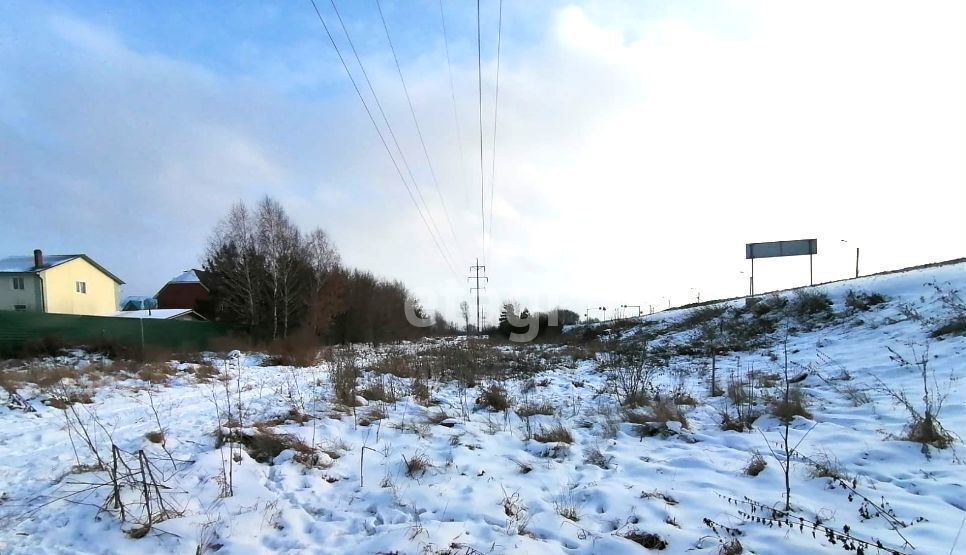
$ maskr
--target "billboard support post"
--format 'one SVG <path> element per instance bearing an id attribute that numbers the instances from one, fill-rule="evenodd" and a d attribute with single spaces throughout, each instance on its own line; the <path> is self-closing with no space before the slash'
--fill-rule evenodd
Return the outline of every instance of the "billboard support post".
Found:
<path id="1" fill-rule="evenodd" d="M 750 296 L 754 296 L 754 258 L 751 258 L 751 274 L 749 278 L 749 292 Z"/>
<path id="2" fill-rule="evenodd" d="M 809 284 L 814 286 L 813 257 L 817 252 L 817 239 L 804 239 L 802 240 L 782 241 L 746 244 L 746 259 L 751 260 L 751 273 L 749 287 L 750 296 L 754 296 L 754 258 L 764 258 L 809 255 Z"/>

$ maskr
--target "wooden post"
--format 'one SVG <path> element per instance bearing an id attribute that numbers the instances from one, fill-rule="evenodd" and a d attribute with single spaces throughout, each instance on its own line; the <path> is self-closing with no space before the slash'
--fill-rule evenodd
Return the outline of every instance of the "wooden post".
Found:
<path id="1" fill-rule="evenodd" d="M 858 278 L 859 276 L 859 247 L 856 247 L 856 254 L 855 273 L 855 277 Z"/>

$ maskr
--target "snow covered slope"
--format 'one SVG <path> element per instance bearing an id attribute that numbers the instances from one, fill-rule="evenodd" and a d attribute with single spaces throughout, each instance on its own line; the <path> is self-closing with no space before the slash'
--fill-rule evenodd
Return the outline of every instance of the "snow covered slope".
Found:
<path id="1" fill-rule="evenodd" d="M 956 316 L 956 300 L 940 294 L 966 287 L 966 264 L 957 264 L 832 284 L 822 289 L 832 301 L 831 309 L 796 316 L 787 307 L 759 317 L 741 301 L 705 322 L 694 310 L 657 314 L 583 342 L 577 328 L 566 345 L 506 346 L 467 352 L 459 339 L 343 353 L 311 369 L 260 365 L 265 355 L 237 353 L 211 359 L 215 377 L 196 364 L 121 369 L 85 355 L 45 362 L 64 379 L 44 379 L 42 370 L 9 369 L 3 373 L 0 419 L 0 553 L 607 553 L 645 553 L 648 546 L 669 553 L 714 553 L 741 545 L 744 553 L 834 553 L 863 539 L 901 553 L 959 553 L 966 549 L 966 537 L 957 539 L 966 515 L 966 467 L 960 457 L 966 432 L 966 337 L 953 334 L 931 339 L 930 332 Z M 903 393 L 913 411 L 923 412 L 923 360 L 931 397 L 946 396 L 937 420 L 955 437 L 951 447 L 939 449 L 904 440 L 911 412 L 895 398 Z M 768 396 L 781 396 L 787 350 L 789 374 L 798 378 L 807 414 L 789 420 L 791 511 L 785 513 L 784 422 L 770 413 Z M 721 396 L 710 396 L 710 362 L 701 336 L 719 329 L 738 330 L 753 350 L 720 352 L 714 360 Z M 362 370 L 357 391 L 363 405 L 346 409 L 337 402 L 338 376 L 351 369 L 350 355 Z M 646 361 L 643 378 L 652 381 L 639 407 L 620 406 L 637 360 Z M 722 417 L 737 418 L 735 402 L 758 416 L 749 431 L 722 430 Z M 478 397 L 498 405 L 504 387 L 512 407 L 495 411 L 476 403 Z M 886 302 L 860 307 L 855 292 L 882 294 Z M 459 366 L 477 371 L 472 380 L 444 379 Z M 118 500 L 126 507 L 123 523 L 110 477 L 118 460 Z M 745 472 L 757 452 L 766 464 L 756 476 Z M 152 513 L 153 526 L 147 530 L 146 484 Z M 789 307 L 801 300 L 788 293 Z"/>

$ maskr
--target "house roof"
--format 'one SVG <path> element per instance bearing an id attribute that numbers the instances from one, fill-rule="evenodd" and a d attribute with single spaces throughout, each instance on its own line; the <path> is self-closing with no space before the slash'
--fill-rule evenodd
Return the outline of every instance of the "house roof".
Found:
<path id="1" fill-rule="evenodd" d="M 67 262 L 79 258 L 83 259 L 119 284 L 124 284 L 124 282 L 85 254 L 71 254 L 67 255 L 43 255 L 44 264 L 38 267 L 34 265 L 34 260 L 33 256 L 13 256 L 0 259 L 0 273 L 38 273 Z"/>
<path id="2" fill-rule="evenodd" d="M 148 310 L 122 311 L 113 313 L 109 316 L 115 317 L 132 318 L 159 319 L 172 319 L 189 314 L 200 320 L 206 320 L 205 318 L 193 310 L 189 309 L 154 309 Z"/>
<path id="3" fill-rule="evenodd" d="M 208 283 L 210 283 L 210 273 L 203 270 L 189 269 L 173 278 L 163 286 L 156 295 L 156 297 L 160 296 L 166 287 L 173 284 L 198 284 L 207 290 L 211 291 Z"/>
<path id="4" fill-rule="evenodd" d="M 201 283 L 201 281 L 194 269 L 190 269 L 192 270 L 187 270 L 175 278 L 171 279 L 169 283 Z"/>

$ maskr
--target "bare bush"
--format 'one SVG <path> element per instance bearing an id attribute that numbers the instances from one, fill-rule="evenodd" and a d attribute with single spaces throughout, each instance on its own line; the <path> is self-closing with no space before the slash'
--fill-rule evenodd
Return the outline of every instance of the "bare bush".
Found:
<path id="1" fill-rule="evenodd" d="M 909 420 L 904 431 L 903 438 L 921 444 L 923 448 L 923 453 L 927 455 L 929 446 L 939 449 L 947 448 L 954 442 L 955 436 L 941 424 L 938 418 L 951 387 L 953 379 L 952 371 L 947 378 L 945 387 L 940 386 L 934 371 L 929 368 L 929 349 L 927 345 L 921 352 L 915 348 L 912 349 L 912 360 L 907 359 L 890 347 L 891 359 L 902 367 L 915 369 L 920 373 L 923 391 L 921 408 L 916 406 L 907 396 L 905 391 L 893 389 L 877 378 L 878 387 L 891 396 L 896 403 L 904 407 L 909 414 Z"/>
<path id="2" fill-rule="evenodd" d="M 384 378 L 372 380 L 361 389 L 360 395 L 368 401 L 377 401 L 393 403 L 397 401 L 399 396 L 395 389 L 395 384 L 392 382 L 387 383 L 384 377 Z"/>
<path id="3" fill-rule="evenodd" d="M 861 291 L 856 291 L 851 289 L 846 293 L 845 306 L 849 309 L 855 312 L 867 311 L 876 306 L 885 303 L 887 300 L 885 296 L 879 293 L 869 293 Z"/>
<path id="4" fill-rule="evenodd" d="M 585 463 L 594 465 L 606 470 L 610 468 L 610 463 L 613 457 L 605 456 L 598 446 L 595 445 L 587 450 L 585 458 Z"/>
<path id="5" fill-rule="evenodd" d="M 333 393 L 336 401 L 346 406 L 356 406 L 356 398 L 355 391 L 360 373 L 356 363 L 354 353 L 350 352 L 341 352 L 333 357 L 329 363 L 330 375 L 330 379 L 332 383 Z"/>
<path id="6" fill-rule="evenodd" d="M 757 451 L 751 458 L 744 468 L 744 474 L 755 477 L 759 475 L 767 466 L 767 462 Z"/>
<path id="7" fill-rule="evenodd" d="M 788 307 L 789 312 L 801 320 L 820 318 L 827 318 L 832 316 L 832 302 L 830 298 L 824 291 L 809 289 L 800 289 L 795 291 L 794 297 Z"/>
<path id="8" fill-rule="evenodd" d="M 792 420 L 796 416 L 801 416 L 807 418 L 813 417 L 808 409 L 803 392 L 800 387 L 790 387 L 784 396 L 772 400 L 770 408 L 771 414 L 784 422 Z"/>
<path id="9" fill-rule="evenodd" d="M 833 455 L 827 451 L 822 451 L 819 455 L 813 458 L 809 459 L 808 475 L 812 478 L 828 478 L 837 481 L 852 482 L 852 477 L 847 474 L 839 460 Z"/>
<path id="10" fill-rule="evenodd" d="M 481 389 L 476 401 L 476 405 L 483 408 L 494 411 L 504 411 L 509 409 L 512 405 L 512 401 L 508 395 L 505 387 L 497 383 L 493 383 Z"/>
<path id="11" fill-rule="evenodd" d="M 647 345 L 615 344 L 604 365 L 608 369 L 608 373 L 614 388 L 617 398 L 621 405 L 630 407 L 645 405 L 650 399 L 653 392 L 652 382 L 655 370 L 648 362 Z"/>

